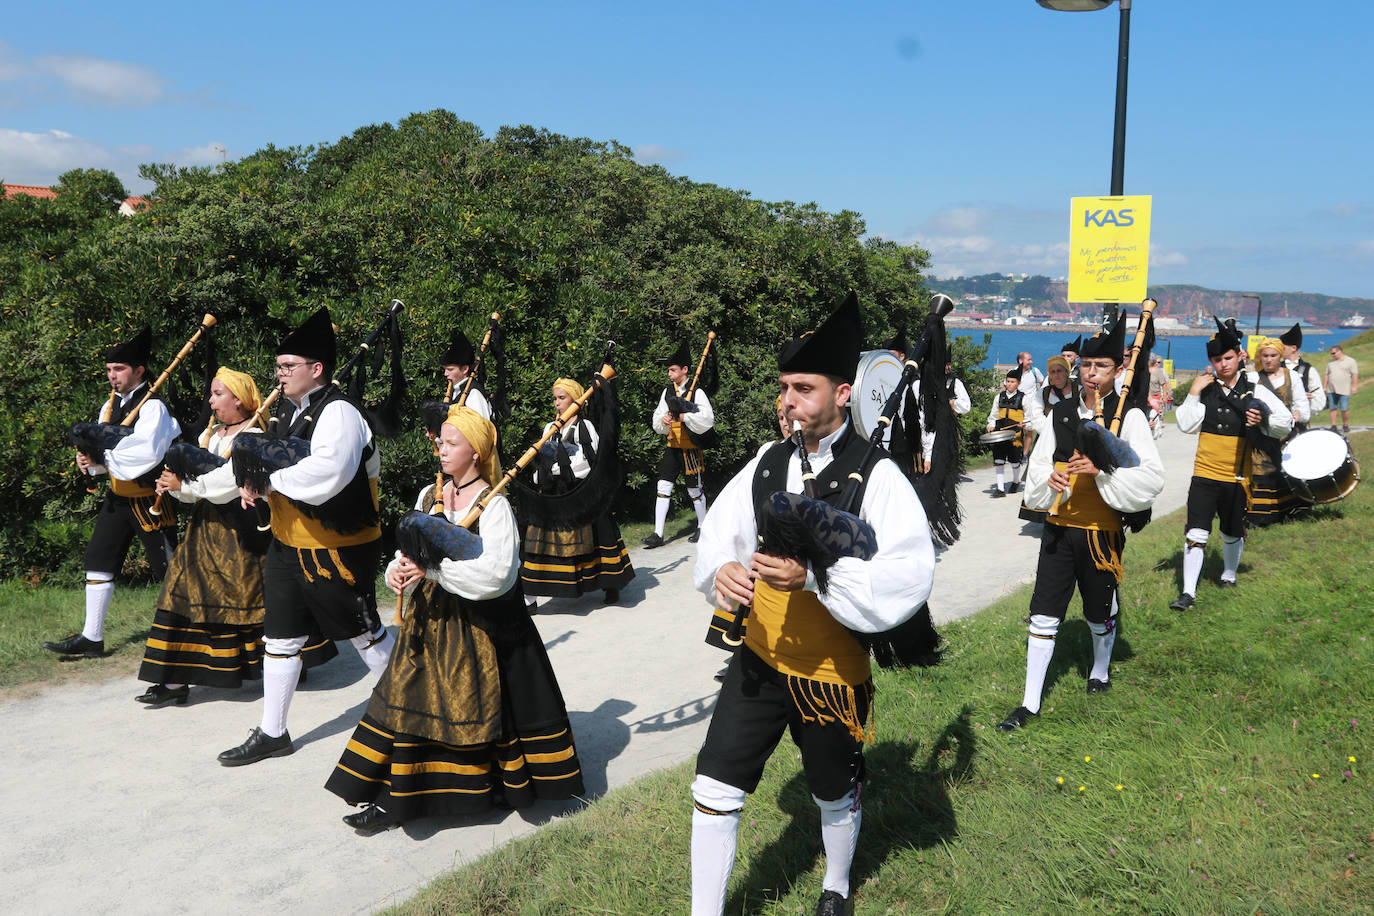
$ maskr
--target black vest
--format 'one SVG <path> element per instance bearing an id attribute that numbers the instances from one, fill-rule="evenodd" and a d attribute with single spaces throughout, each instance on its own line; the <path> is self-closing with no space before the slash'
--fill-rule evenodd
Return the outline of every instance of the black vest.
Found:
<path id="1" fill-rule="evenodd" d="M 863 461 L 869 444 L 855 433 L 853 423 L 849 422 L 844 432 L 832 446 L 832 462 L 816 476 L 818 498 L 838 508 L 852 473 L 860 472 L 863 476 L 854 505 L 854 514 L 858 515 L 873 465 L 888 454 L 883 449 L 876 449 L 874 459 L 865 467 Z M 790 459 L 797 447 L 790 438 L 774 444 L 760 457 L 752 483 L 752 495 L 755 514 L 756 530 L 762 530 L 761 510 L 768 495 L 786 489 Z"/>
<path id="2" fill-rule="evenodd" d="M 1055 435 L 1055 446 L 1052 456 L 1055 462 L 1066 462 L 1072 458 L 1077 441 L 1078 428 L 1086 420 L 1080 416 L 1078 410 L 1081 399 L 1076 396 L 1058 402 L 1050 407 L 1049 412 Z M 1103 417 L 1100 424 L 1107 427 L 1114 416 L 1119 402 L 1119 396 L 1114 392 L 1102 398 Z M 1138 408 L 1127 408 L 1127 413 Z"/>
<path id="3" fill-rule="evenodd" d="M 376 450 L 375 436 L 365 444 L 354 476 L 337 495 L 316 506 L 292 500 L 306 515 L 323 520 L 327 526 L 344 534 L 351 534 L 379 523 L 379 513 L 373 503 L 372 491 L 366 468 L 368 462 Z M 311 440 L 315 431 L 317 418 L 327 405 L 338 400 L 348 400 L 335 384 L 328 384 L 300 415 L 292 423 L 291 414 L 297 409 L 287 398 L 281 397 L 275 409 L 270 428 L 275 435 Z"/>
<path id="4" fill-rule="evenodd" d="M 997 404 L 999 410 L 1024 410 L 1024 391 L 1019 389 L 1013 394 L 1009 394 L 1004 390 L 999 393 Z"/>
<path id="5" fill-rule="evenodd" d="M 1204 389 L 1198 397 L 1206 410 L 1200 431 L 1217 435 L 1236 437 L 1244 436 L 1246 432 L 1246 405 L 1253 397 L 1254 387 L 1245 374 L 1240 372 L 1235 386 L 1229 393 L 1225 392 L 1220 382 L 1215 382 Z"/>

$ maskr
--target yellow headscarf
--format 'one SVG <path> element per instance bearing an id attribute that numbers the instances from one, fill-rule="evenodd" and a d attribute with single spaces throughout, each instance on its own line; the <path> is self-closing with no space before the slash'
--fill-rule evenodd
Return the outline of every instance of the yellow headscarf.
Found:
<path id="1" fill-rule="evenodd" d="M 253 379 L 248 375 L 221 365 L 215 376 L 243 406 L 251 414 L 256 412 L 261 405 L 261 397 L 258 389 Z"/>
<path id="2" fill-rule="evenodd" d="M 1062 356 L 1057 355 L 1051 357 L 1047 362 L 1047 372 L 1056 365 L 1060 365 L 1066 372 L 1070 372 L 1071 368 L 1068 363 L 1067 359 Z"/>
<path id="3" fill-rule="evenodd" d="M 584 387 L 574 380 L 567 378 L 559 378 L 552 384 L 552 389 L 562 389 L 575 401 L 580 399 L 585 392 Z"/>
<path id="4" fill-rule="evenodd" d="M 1284 353 L 1284 344 L 1280 339 L 1271 337 L 1265 337 L 1260 340 L 1255 351 L 1256 357 L 1263 350 L 1267 348 L 1271 348 L 1277 351 L 1281 357 Z"/>
<path id="5" fill-rule="evenodd" d="M 501 477 L 502 473 L 496 440 L 496 430 L 492 423 L 471 408 L 464 406 L 452 405 L 444 422 L 456 428 L 468 442 L 477 454 L 479 475 L 490 485 L 494 486 Z"/>

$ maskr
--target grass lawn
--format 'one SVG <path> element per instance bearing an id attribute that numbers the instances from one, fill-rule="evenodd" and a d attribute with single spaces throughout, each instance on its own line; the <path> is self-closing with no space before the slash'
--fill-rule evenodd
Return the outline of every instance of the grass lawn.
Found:
<path id="1" fill-rule="evenodd" d="M 1364 539 L 1374 527 L 1374 491 L 1366 485 L 1345 501 L 1248 538 L 1237 590 L 1218 591 L 1219 551 L 1210 549 L 1196 609 L 1183 615 L 1166 607 L 1179 590 L 1183 514 L 1157 520 L 1128 544 L 1121 631 L 1110 693 L 1089 698 L 1084 691 L 1090 636 L 1076 606 L 1061 632 L 1042 715 L 1019 734 L 1004 735 L 992 728 L 1022 697 L 1028 589 L 942 631 L 950 651 L 937 669 L 878 674 L 877 742 L 869 748 L 863 831 L 853 873 L 859 913 L 998 912 L 1329 913 L 1371 911 L 1374 812 L 1367 772 L 1374 750 L 1374 659 L 1370 554 Z M 690 763 L 646 776 L 570 817 L 439 880 L 397 911 L 404 913 L 684 913 L 689 905 Z M 785 739 L 745 810 L 727 913 L 811 913 L 823 875 L 816 810 L 804 786 L 795 749 Z M 1374 461 L 1374 433 L 1353 439 L 1366 468 Z"/>

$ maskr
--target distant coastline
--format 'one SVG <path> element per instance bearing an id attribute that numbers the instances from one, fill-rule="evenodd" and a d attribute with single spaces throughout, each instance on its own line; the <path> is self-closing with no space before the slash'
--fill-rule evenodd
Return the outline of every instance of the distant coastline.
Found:
<path id="1" fill-rule="evenodd" d="M 1006 331 L 1077 335 L 1081 333 L 1096 333 L 1101 325 L 1090 323 L 1063 323 L 1049 326 L 1024 324 L 988 323 L 947 318 L 945 323 L 948 333 L 960 334 L 984 331 Z M 1215 332 L 1215 328 L 1176 327 L 1157 327 L 1157 333 L 1173 337 L 1209 337 Z M 1338 330 L 1303 325 L 1303 334 L 1309 336 L 1331 334 Z M 1261 327 L 1261 330 L 1271 331 L 1276 335 L 1291 327 L 1291 321 L 1280 326 Z M 1363 329 L 1342 329 L 1354 334 Z M 1134 331 L 1134 320 L 1127 326 Z M 1241 328 L 1246 334 L 1254 332 Z"/>

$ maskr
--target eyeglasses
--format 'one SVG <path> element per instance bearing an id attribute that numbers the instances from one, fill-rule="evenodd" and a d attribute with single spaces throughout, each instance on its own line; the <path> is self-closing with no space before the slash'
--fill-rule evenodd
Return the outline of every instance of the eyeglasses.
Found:
<path id="1" fill-rule="evenodd" d="M 309 365 L 312 363 L 306 361 L 291 363 L 278 363 L 276 366 L 276 372 L 280 375 L 284 374 L 289 375 L 302 366 Z"/>

